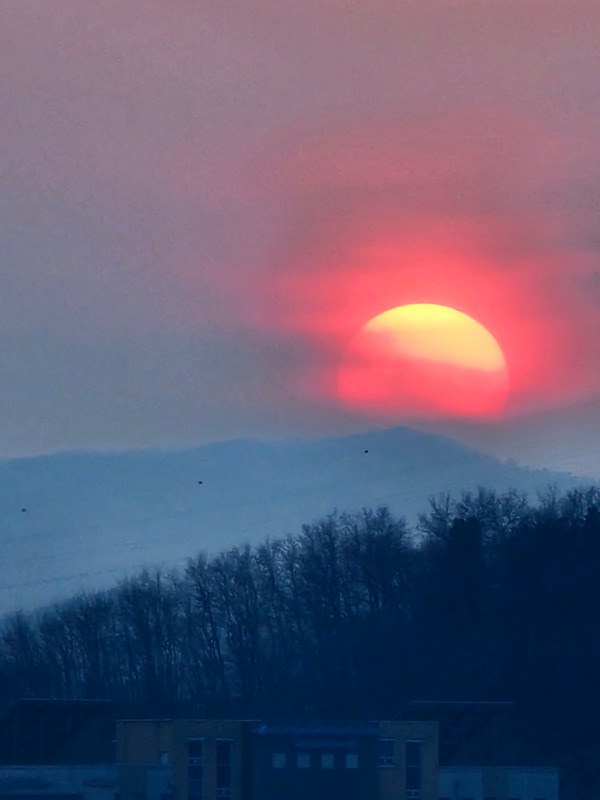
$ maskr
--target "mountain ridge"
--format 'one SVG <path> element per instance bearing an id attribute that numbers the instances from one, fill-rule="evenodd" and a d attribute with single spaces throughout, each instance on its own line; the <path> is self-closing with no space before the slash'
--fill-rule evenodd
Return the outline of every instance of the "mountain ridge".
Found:
<path id="1" fill-rule="evenodd" d="M 582 484 L 576 477 L 557 472 L 531 469 L 500 460 L 438 434 L 427 434 L 403 426 L 319 439 L 292 438 L 281 440 L 236 439 L 206 444 L 192 448 L 110 451 L 74 451 L 0 461 L 0 553 L 6 569 L 0 583 L 0 614 L 57 601 L 75 592 L 102 588 L 143 568 L 177 566 L 200 551 L 215 552 L 221 549 L 297 532 L 303 525 L 337 510 L 352 511 L 384 505 L 413 523 L 418 513 L 426 510 L 428 497 L 447 491 L 454 495 L 481 485 L 500 491 L 515 488 L 530 493 L 544 490 L 551 483 L 563 490 Z"/>

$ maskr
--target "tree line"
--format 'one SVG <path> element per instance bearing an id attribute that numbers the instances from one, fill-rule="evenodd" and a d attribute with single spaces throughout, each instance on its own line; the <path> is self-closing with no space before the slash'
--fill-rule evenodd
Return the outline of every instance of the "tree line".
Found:
<path id="1" fill-rule="evenodd" d="M 337 513 L 303 527 L 300 533 L 190 559 L 185 570 L 144 572 L 107 591 L 77 596 L 58 606 L 31 614 L 19 613 L 5 620 L 0 631 L 0 697 L 107 698 L 130 701 L 217 703 L 245 714 L 296 713 L 310 705 L 339 717 L 394 717 L 411 699 L 514 700 L 523 711 L 524 728 L 542 760 L 565 754 L 599 737 L 600 691 L 600 489 L 594 487 L 560 496 L 551 489 L 534 504 L 517 491 L 500 494 L 484 489 L 457 497 L 437 496 L 413 528 L 385 508 L 354 513 Z"/>

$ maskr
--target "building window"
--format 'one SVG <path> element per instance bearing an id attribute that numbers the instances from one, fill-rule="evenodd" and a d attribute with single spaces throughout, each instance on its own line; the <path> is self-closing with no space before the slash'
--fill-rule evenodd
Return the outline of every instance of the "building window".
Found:
<path id="1" fill-rule="evenodd" d="M 384 767 L 391 767 L 395 766 L 394 751 L 394 739 L 380 739 L 378 747 L 378 765 Z"/>
<path id="2" fill-rule="evenodd" d="M 422 767 L 422 741 L 407 741 L 405 746 L 406 764 L 406 796 L 407 800 L 416 800 L 421 797 Z"/>
<path id="3" fill-rule="evenodd" d="M 345 753 L 345 767 L 348 769 L 357 769 L 359 764 L 358 759 L 358 754 L 354 753 Z"/>
<path id="4" fill-rule="evenodd" d="M 334 755 L 331 753 L 323 753 L 321 756 L 321 767 L 324 769 L 334 769 Z"/>
<path id="5" fill-rule="evenodd" d="M 203 780 L 204 750 L 204 741 L 201 739 L 188 739 L 187 768 L 188 794 L 188 800 L 203 800 Z"/>
<path id="6" fill-rule="evenodd" d="M 203 753 L 204 739 L 188 739 L 188 762 L 190 762 L 194 759 L 198 759 L 200 764 L 204 763 L 203 762 Z"/>
<path id="7" fill-rule="evenodd" d="M 163 765 L 168 765 L 169 763 L 169 756 L 168 752 L 161 752 L 160 755 L 160 764 Z"/>
<path id="8" fill-rule="evenodd" d="M 299 752 L 296 759 L 297 767 L 303 769 L 310 768 L 310 754 L 306 752 Z"/>
<path id="9" fill-rule="evenodd" d="M 286 768 L 287 764 L 287 758 L 285 753 L 273 753 L 272 758 L 272 765 L 274 769 L 282 769 Z"/>
<path id="10" fill-rule="evenodd" d="M 216 747 L 217 792 L 217 798 L 231 798 L 232 792 L 231 786 L 232 782 L 232 740 L 217 740 Z"/>

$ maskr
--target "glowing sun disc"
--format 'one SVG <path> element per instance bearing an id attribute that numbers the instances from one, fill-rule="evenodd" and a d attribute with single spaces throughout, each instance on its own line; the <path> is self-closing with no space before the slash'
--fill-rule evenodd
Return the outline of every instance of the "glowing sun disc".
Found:
<path id="1" fill-rule="evenodd" d="M 351 341 L 338 374 L 338 394 L 344 403 L 358 408 L 392 414 L 402 413 L 419 416 L 457 416 L 476 417 L 497 415 L 504 407 L 508 389 L 508 369 L 504 355 L 494 336 L 480 323 L 468 315 L 450 307 L 433 304 L 411 304 L 391 309 L 372 318 L 362 327 Z"/>

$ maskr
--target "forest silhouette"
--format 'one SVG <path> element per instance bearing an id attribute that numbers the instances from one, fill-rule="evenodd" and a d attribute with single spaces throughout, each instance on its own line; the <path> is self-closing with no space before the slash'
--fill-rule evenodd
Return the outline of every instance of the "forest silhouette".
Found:
<path id="1" fill-rule="evenodd" d="M 517 490 L 501 494 L 483 488 L 454 499 L 448 495 L 435 497 L 414 528 L 384 508 L 351 514 L 337 513 L 304 526 L 298 534 L 191 558 L 180 572 L 143 572 L 110 590 L 77 596 L 57 606 L 4 618 L 0 633 L 0 700 L 7 704 L 16 697 L 101 698 L 150 704 L 201 704 L 208 714 L 294 718 L 310 707 L 328 719 L 391 718 L 399 716 L 412 700 L 513 701 L 518 714 L 512 737 L 513 753 L 522 745 L 531 763 L 555 765 L 589 788 L 598 782 L 594 765 L 600 755 L 600 692 L 600 488 L 594 487 L 561 495 L 551 488 L 533 504 Z"/>

